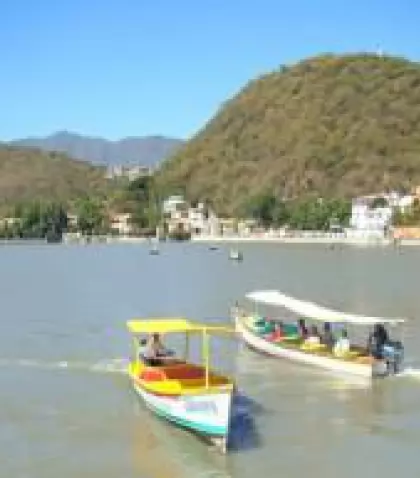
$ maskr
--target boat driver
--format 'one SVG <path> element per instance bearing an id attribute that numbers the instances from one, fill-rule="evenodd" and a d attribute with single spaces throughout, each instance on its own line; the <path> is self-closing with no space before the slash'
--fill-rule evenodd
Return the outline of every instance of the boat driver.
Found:
<path id="1" fill-rule="evenodd" d="M 383 324 L 377 323 L 379 324 L 375 324 L 373 332 L 369 336 L 368 341 L 368 345 L 367 347 L 369 352 L 374 358 L 378 359 L 382 359 L 384 355 L 384 347 L 389 341 L 389 337 L 387 332 Z"/>
<path id="2" fill-rule="evenodd" d="M 161 340 L 159 333 L 154 333 L 150 335 L 144 350 L 143 355 L 146 362 L 150 365 L 162 365 L 168 361 L 168 359 L 171 360 L 173 356 L 173 351 L 167 349 Z"/>
<path id="3" fill-rule="evenodd" d="M 380 324 L 375 324 L 373 333 L 370 334 L 368 341 L 368 351 L 374 358 L 385 361 L 389 372 L 393 368 L 394 373 L 398 373 L 403 357 L 403 347 L 401 343 L 402 342 L 390 340 L 388 333 L 384 325 L 379 323 Z"/>

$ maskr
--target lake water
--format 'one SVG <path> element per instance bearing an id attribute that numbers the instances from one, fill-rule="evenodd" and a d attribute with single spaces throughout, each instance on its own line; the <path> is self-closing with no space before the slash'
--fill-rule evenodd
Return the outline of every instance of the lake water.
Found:
<path id="1" fill-rule="evenodd" d="M 241 245 L 245 260 L 241 263 L 228 261 L 228 245 L 212 252 L 203 244 L 162 244 L 160 256 L 149 255 L 148 245 L 59 246 L 21 245 L 0 247 L 0 293 L 1 315 L 0 354 L 0 476 L 15 478 L 156 477 L 284 477 L 322 476 L 326 478 L 364 476 L 394 477 L 398 475 L 418 476 L 420 469 L 420 378 L 416 370 L 420 369 L 420 248 L 363 248 L 296 245 Z M 160 315 L 180 315 L 212 321 L 226 320 L 230 307 L 248 291 L 263 288 L 278 288 L 293 295 L 352 312 L 410 317 L 405 336 L 407 360 L 412 374 L 368 385 L 259 355 L 236 343 L 221 348 L 220 363 L 236 375 L 241 391 L 245 394 L 235 428 L 232 453 L 223 457 L 188 433 L 167 425 L 150 414 L 134 395 L 123 372 L 131 348 L 124 321 L 137 316 Z"/>

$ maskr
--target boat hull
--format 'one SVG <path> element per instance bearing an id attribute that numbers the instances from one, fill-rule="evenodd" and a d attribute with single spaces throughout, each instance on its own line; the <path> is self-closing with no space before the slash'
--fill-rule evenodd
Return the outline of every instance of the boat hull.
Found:
<path id="1" fill-rule="evenodd" d="M 230 390 L 224 391 L 217 393 L 205 393 L 182 395 L 161 395 L 153 393 L 147 390 L 137 381 L 133 378 L 133 385 L 134 389 L 144 402 L 147 407 L 155 414 L 178 426 L 189 430 L 205 438 L 210 442 L 214 444 L 225 453 L 227 450 L 227 444 L 229 432 L 232 395 Z"/>
<path id="2" fill-rule="evenodd" d="M 284 347 L 277 343 L 270 342 L 264 338 L 257 335 L 248 329 L 242 318 L 235 317 L 235 324 L 236 330 L 246 344 L 257 351 L 276 357 L 287 359 L 295 362 L 314 366 L 335 372 L 371 379 L 375 375 L 382 375 L 383 373 L 378 370 L 375 372 L 371 364 L 354 363 L 336 358 L 321 356 L 298 350 Z"/>

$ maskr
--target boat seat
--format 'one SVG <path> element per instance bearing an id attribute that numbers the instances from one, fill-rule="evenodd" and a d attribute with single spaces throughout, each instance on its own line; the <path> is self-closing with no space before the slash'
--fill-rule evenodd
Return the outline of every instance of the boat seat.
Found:
<path id="1" fill-rule="evenodd" d="M 203 367 L 191 364 L 180 364 L 182 365 L 171 366 L 167 366 L 162 368 L 167 379 L 181 380 L 190 379 L 200 379 L 205 377 L 205 371 Z"/>
<path id="2" fill-rule="evenodd" d="M 327 349 L 326 345 L 321 343 L 319 344 L 303 343 L 300 348 L 305 351 L 309 351 L 313 352 L 318 351 L 323 351 Z"/>
<path id="3" fill-rule="evenodd" d="M 290 343 L 294 343 L 296 344 L 302 342 L 302 340 L 300 336 L 296 334 L 294 335 L 285 335 L 283 339 L 283 341 Z"/>
<path id="4" fill-rule="evenodd" d="M 269 334 L 274 331 L 274 324 L 271 322 L 261 317 L 250 316 L 252 317 L 246 317 L 245 322 L 247 327 L 251 329 L 254 333 L 261 335 Z"/>
<path id="5" fill-rule="evenodd" d="M 166 379 L 166 375 L 162 369 L 158 368 L 154 368 L 148 367 L 143 370 L 140 374 L 140 379 L 147 381 L 161 381 Z"/>
<path id="6" fill-rule="evenodd" d="M 283 330 L 286 336 L 295 337 L 299 337 L 299 331 L 297 326 L 293 324 L 284 324 L 283 326 Z"/>

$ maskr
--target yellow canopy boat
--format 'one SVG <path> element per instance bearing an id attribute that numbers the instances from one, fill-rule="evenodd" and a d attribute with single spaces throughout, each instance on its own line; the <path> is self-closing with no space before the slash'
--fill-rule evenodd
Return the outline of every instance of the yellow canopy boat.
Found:
<path id="1" fill-rule="evenodd" d="M 226 452 L 229 432 L 232 397 L 234 390 L 233 380 L 210 369 L 210 336 L 216 334 L 234 334 L 234 329 L 224 326 L 195 323 L 184 318 L 150 318 L 127 321 L 128 330 L 133 336 L 135 354 L 129 365 L 129 373 L 134 389 L 154 413 L 175 424 L 193 431 L 206 438 Z M 150 360 L 141 354 L 139 337 L 155 335 L 185 334 L 185 354 L 181 359 L 170 356 L 159 357 L 155 360 Z M 188 361 L 189 349 L 189 339 L 192 334 L 200 335 L 202 343 L 202 364 L 194 364 Z"/>

